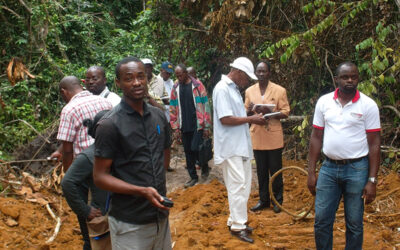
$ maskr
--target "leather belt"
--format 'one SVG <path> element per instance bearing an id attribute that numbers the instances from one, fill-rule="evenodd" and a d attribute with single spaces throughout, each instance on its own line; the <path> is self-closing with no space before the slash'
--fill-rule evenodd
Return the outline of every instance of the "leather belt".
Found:
<path id="1" fill-rule="evenodd" d="M 338 165 L 345 165 L 351 163 L 357 162 L 365 158 L 366 156 L 361 157 L 359 158 L 350 159 L 336 160 L 330 159 L 330 158 L 325 156 L 327 160 Z"/>

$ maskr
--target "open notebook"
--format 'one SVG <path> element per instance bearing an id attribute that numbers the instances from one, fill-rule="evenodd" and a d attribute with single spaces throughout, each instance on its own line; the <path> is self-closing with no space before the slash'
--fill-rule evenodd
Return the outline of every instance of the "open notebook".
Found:
<path id="1" fill-rule="evenodd" d="M 277 105 L 273 104 L 255 104 L 253 107 L 253 112 L 256 108 L 257 107 L 268 107 L 271 112 L 275 107 Z"/>

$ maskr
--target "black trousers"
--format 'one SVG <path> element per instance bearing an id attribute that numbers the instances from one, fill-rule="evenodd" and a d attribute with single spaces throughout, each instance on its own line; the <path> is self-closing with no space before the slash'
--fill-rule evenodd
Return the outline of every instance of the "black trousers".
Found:
<path id="1" fill-rule="evenodd" d="M 91 250 L 91 246 L 90 241 L 89 234 L 86 221 L 86 218 L 85 218 L 81 216 L 77 216 L 83 239 L 84 244 L 83 245 L 83 250 Z"/>
<path id="2" fill-rule="evenodd" d="M 257 168 L 257 172 L 259 187 L 259 196 L 261 201 L 270 204 L 269 183 L 269 178 L 278 171 L 282 168 L 282 147 L 281 149 L 271 150 L 254 150 L 254 155 L 256 162 Z M 273 183 L 272 187 L 274 195 L 277 201 L 282 205 L 283 199 L 283 182 L 282 173 L 276 177 Z"/>
<path id="3" fill-rule="evenodd" d="M 198 151 L 192 151 L 191 146 L 193 138 L 194 132 L 183 132 L 182 135 L 182 141 L 184 149 L 186 159 L 186 163 L 188 172 L 191 179 L 198 179 L 198 175 L 197 174 L 195 165 L 196 161 L 198 158 Z"/>
<path id="4" fill-rule="evenodd" d="M 81 231 L 81 232 L 83 239 L 83 250 L 91 250 L 91 247 L 89 234 L 85 217 L 81 215 L 77 215 L 78 220 Z M 89 189 L 86 183 L 81 183 L 83 184 L 79 186 L 79 191 L 80 195 L 85 202 L 86 203 L 88 203 L 88 195 Z"/>

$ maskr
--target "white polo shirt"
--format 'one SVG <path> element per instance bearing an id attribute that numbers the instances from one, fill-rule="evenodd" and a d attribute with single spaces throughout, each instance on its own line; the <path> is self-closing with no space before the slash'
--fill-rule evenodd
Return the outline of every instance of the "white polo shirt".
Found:
<path id="1" fill-rule="evenodd" d="M 120 103 L 121 99 L 121 97 L 116 94 L 115 93 L 110 91 L 106 85 L 105 89 L 98 95 L 106 99 L 111 102 L 112 106 L 114 107 Z"/>
<path id="2" fill-rule="evenodd" d="M 370 98 L 357 90 L 355 97 L 350 102 L 343 106 L 340 103 L 338 99 L 338 88 L 335 91 L 320 97 L 316 105 L 313 123 L 314 128 L 324 130 L 323 143 L 323 153 L 328 157 L 335 160 L 354 159 L 368 155 L 369 150 L 366 133 L 380 131 L 380 127 L 379 110 L 377 104 Z"/>
<path id="3" fill-rule="evenodd" d="M 214 160 L 215 164 L 220 164 L 227 159 L 235 156 L 239 156 L 251 159 L 253 158 L 252 146 L 250 137 L 249 126 L 247 123 L 240 125 L 223 125 L 220 120 L 221 118 L 229 116 L 242 117 L 246 117 L 247 115 L 241 94 L 235 83 L 225 75 L 222 75 L 221 80 L 218 82 L 213 91 L 213 110 L 214 124 L 213 128 L 214 134 L 213 133 L 214 151 Z"/>

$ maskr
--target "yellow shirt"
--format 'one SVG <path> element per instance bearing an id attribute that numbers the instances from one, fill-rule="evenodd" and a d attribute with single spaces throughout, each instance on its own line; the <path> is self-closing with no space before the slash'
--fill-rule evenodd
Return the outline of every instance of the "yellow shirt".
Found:
<path id="1" fill-rule="evenodd" d="M 263 98 L 260 91 L 259 83 L 257 83 L 247 89 L 245 93 L 245 103 L 246 111 L 249 106 L 251 102 L 255 104 L 274 104 L 276 105 L 272 112 L 281 112 L 282 114 L 289 115 L 290 109 L 285 88 L 282 87 L 270 81 L 269 82 Z M 252 141 L 253 149 L 256 150 L 272 150 L 276 149 L 283 148 L 284 144 L 283 137 L 283 131 L 281 123 L 279 119 L 269 118 L 266 125 L 260 125 L 252 124 L 250 128 L 250 132 Z"/>

